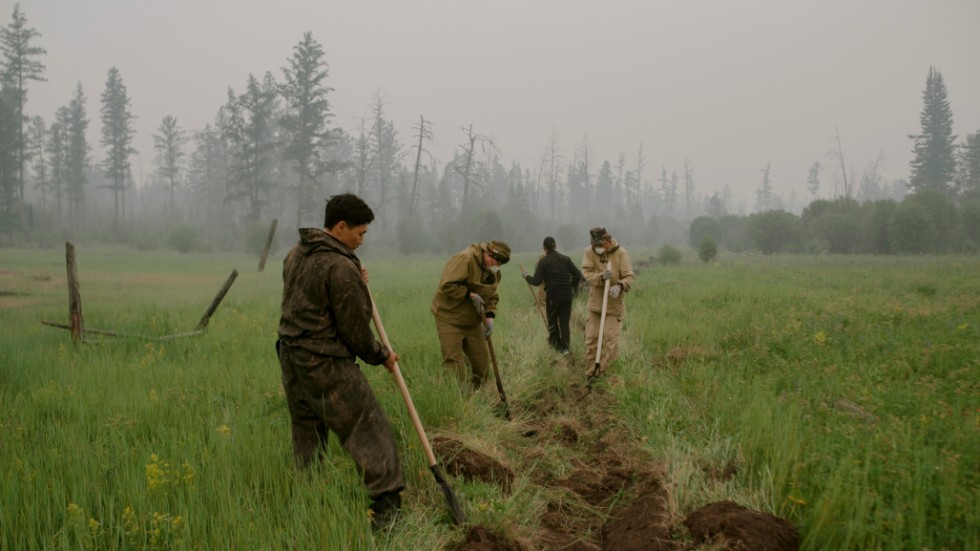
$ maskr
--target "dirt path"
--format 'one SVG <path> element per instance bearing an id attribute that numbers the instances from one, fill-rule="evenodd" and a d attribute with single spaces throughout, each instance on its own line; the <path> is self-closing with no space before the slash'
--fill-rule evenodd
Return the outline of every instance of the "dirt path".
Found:
<path id="1" fill-rule="evenodd" d="M 507 456 L 518 458 L 509 466 L 449 438 L 435 438 L 434 448 L 450 474 L 497 484 L 508 494 L 517 473 L 528 478 L 531 488 L 546 499 L 546 507 L 537 520 L 537 529 L 528 534 L 526 528 L 513 527 L 518 539 L 510 539 L 483 526 L 471 526 L 458 551 L 510 551 L 555 550 L 579 551 L 688 550 L 708 544 L 714 549 L 783 551 L 799 549 L 799 535 L 788 521 L 765 513 L 748 510 L 732 502 L 711 503 L 680 519 L 671 514 L 666 470 L 644 453 L 610 411 L 613 398 L 603 383 L 591 391 L 582 383 L 567 383 L 571 377 L 555 377 L 555 383 L 525 403 L 511 403 L 516 415 L 515 427 L 523 436 Z M 563 371 L 567 367 L 556 362 L 552 367 Z"/>

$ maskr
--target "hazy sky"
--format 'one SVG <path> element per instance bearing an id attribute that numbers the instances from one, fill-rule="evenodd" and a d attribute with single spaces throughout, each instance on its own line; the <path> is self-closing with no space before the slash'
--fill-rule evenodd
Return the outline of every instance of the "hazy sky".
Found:
<path id="1" fill-rule="evenodd" d="M 293 47 L 307 30 L 323 45 L 330 68 L 334 124 L 353 132 L 380 90 L 407 150 L 420 113 L 435 123 L 434 155 L 444 163 L 464 137 L 459 128 L 472 123 L 475 132 L 493 137 L 507 166 L 514 159 L 533 170 L 555 129 L 566 161 L 587 139 L 597 165 L 624 152 L 633 167 L 641 141 L 646 157 L 645 179 L 657 180 L 662 166 L 682 174 L 685 157 L 693 163 L 698 194 L 712 193 L 729 184 L 749 204 L 768 162 L 776 192 L 785 198 L 792 188 L 803 199 L 807 173 L 814 160 L 824 165 L 821 196 L 830 195 L 833 179 L 828 152 L 835 147 L 835 129 L 839 129 L 848 174 L 859 174 L 881 154 L 887 180 L 907 177 L 912 144 L 906 135 L 917 133 L 928 66 L 935 65 L 944 75 L 958 136 L 980 131 L 980 0 L 663 1 L 497 0 L 276 1 L 240 0 L 20 0 L 30 25 L 41 33 L 47 82 L 32 83 L 26 109 L 50 122 L 57 107 L 68 104 L 77 80 L 84 85 L 92 127 L 93 159 L 106 157 L 98 142 L 100 98 L 110 66 L 118 67 L 131 99 L 145 177 L 153 167 L 152 135 L 165 115 L 175 115 L 183 129 L 194 130 L 212 122 L 230 87 L 241 94 L 248 76 L 272 71 L 279 81 Z M 14 2 L 3 0 L 3 23 L 8 24 Z"/>

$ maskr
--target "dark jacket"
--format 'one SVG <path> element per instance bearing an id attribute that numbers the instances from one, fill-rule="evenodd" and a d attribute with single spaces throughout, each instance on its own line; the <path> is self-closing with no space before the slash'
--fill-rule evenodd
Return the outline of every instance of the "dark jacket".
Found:
<path id="1" fill-rule="evenodd" d="M 336 357 L 359 357 L 369 364 L 376 365 L 383 363 L 389 354 L 386 348 L 376 340 L 370 326 L 372 310 L 368 289 L 362 278 L 360 261 L 354 252 L 319 228 L 303 228 L 299 230 L 300 241 L 287 255 L 283 264 L 283 285 L 282 311 L 278 332 L 280 340 L 291 346 L 297 346 L 318 354 Z"/>
<path id="2" fill-rule="evenodd" d="M 525 281 L 536 286 L 544 283 L 548 299 L 554 301 L 570 300 L 582 277 L 582 273 L 567 256 L 561 254 L 556 251 L 552 250 L 547 252 L 537 263 L 534 274 L 527 277 Z"/>

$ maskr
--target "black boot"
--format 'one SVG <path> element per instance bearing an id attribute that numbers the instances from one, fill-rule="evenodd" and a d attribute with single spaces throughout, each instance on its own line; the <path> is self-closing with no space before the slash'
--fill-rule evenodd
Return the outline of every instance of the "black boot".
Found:
<path id="1" fill-rule="evenodd" d="M 386 492 L 372 498 L 371 513 L 372 528 L 379 530 L 383 530 L 389 528 L 397 519 L 399 515 L 401 507 L 401 498 L 399 492 Z"/>

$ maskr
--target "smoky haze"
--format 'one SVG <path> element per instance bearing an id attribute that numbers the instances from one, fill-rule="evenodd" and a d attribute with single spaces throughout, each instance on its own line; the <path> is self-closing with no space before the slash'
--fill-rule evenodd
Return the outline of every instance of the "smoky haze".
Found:
<path id="1" fill-rule="evenodd" d="M 641 143 L 644 157 L 643 180 L 656 183 L 663 170 L 683 175 L 686 160 L 692 168 L 696 193 L 703 197 L 730 187 L 733 213 L 748 214 L 767 165 L 774 190 L 788 210 L 798 211 L 807 203 L 807 170 L 818 160 L 822 166 L 820 198 L 837 195 L 838 161 L 827 156 L 840 142 L 846 171 L 856 175 L 877 161 L 885 182 L 908 178 L 912 144 L 908 136 L 918 132 L 925 78 L 931 65 L 943 72 L 954 117 L 954 132 L 960 136 L 980 130 L 979 1 L 922 2 L 918 0 L 793 2 L 743 1 L 652 2 L 648 1 L 415 1 L 343 2 L 223 0 L 134 2 L 130 0 L 23 0 L 19 3 L 45 50 L 46 82 L 30 83 L 26 111 L 50 122 L 57 107 L 68 104 L 77 81 L 87 94 L 93 162 L 106 158 L 99 142 L 99 101 L 109 67 L 118 67 L 136 114 L 133 171 L 142 170 L 144 183 L 153 171 L 153 136 L 165 115 L 174 115 L 182 128 L 192 131 L 213 123 L 230 87 L 241 94 L 250 73 L 261 79 L 268 70 L 278 81 L 294 46 L 308 30 L 324 46 L 333 125 L 355 135 L 362 119 L 370 119 L 372 102 L 380 95 L 399 136 L 409 174 L 414 160 L 412 136 L 420 114 L 433 123 L 434 142 L 426 147 L 444 165 L 465 141 L 464 126 L 493 140 L 504 168 L 515 162 L 536 174 L 553 139 L 563 164 L 573 162 L 587 144 L 595 170 L 624 156 L 626 168 L 635 168 Z M 12 3 L 2 13 L 8 21 Z"/>

